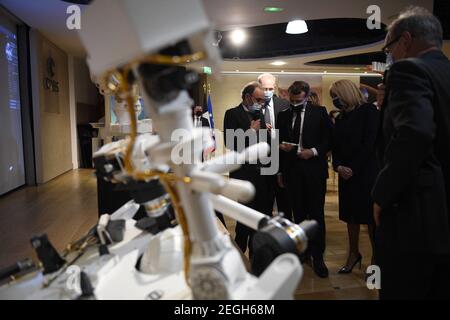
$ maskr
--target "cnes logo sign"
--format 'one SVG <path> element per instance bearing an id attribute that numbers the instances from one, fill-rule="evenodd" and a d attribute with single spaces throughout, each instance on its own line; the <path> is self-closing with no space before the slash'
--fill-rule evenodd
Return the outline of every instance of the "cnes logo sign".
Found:
<path id="1" fill-rule="evenodd" d="M 66 25 L 69 30 L 80 30 L 81 28 L 81 10 L 79 6 L 77 5 L 71 5 L 67 7 L 66 12 L 69 15 L 66 20 Z"/>

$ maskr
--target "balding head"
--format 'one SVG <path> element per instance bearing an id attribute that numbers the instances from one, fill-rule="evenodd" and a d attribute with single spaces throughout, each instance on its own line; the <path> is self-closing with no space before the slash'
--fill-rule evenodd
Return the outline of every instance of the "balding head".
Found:
<path id="1" fill-rule="evenodd" d="M 251 82 L 247 84 L 246 84 L 243 89 L 241 93 L 243 104 L 247 106 L 253 105 L 255 102 L 261 105 L 262 106 L 263 105 L 265 100 L 264 95 L 264 93 L 261 86 L 258 82 Z"/>
<path id="2" fill-rule="evenodd" d="M 265 86 L 269 86 L 273 88 L 276 86 L 276 77 L 273 75 L 269 73 L 264 73 L 259 76 L 258 76 L 257 80 L 263 87 L 264 88 Z"/>
<path id="3" fill-rule="evenodd" d="M 273 75 L 269 73 L 264 73 L 259 76 L 257 80 L 261 86 L 264 91 L 266 98 L 266 99 L 270 99 L 273 95 L 275 91 L 276 85 L 276 77 Z"/>

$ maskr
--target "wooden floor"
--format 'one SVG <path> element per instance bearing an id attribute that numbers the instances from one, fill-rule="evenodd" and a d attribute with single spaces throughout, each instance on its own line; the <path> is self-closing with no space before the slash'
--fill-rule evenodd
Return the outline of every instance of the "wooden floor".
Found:
<path id="1" fill-rule="evenodd" d="M 96 180 L 91 169 L 79 169 L 67 173 L 43 185 L 36 187 L 26 187 L 0 197 L 0 268 L 4 267 L 26 257 L 35 257 L 29 241 L 30 236 L 41 233 L 47 233 L 49 238 L 58 250 L 62 250 L 66 244 L 78 238 L 97 222 Z M 366 289 L 363 272 L 370 262 L 371 256 L 370 244 L 367 232 L 364 227 L 360 239 L 360 250 L 363 256 L 363 268 L 348 275 L 340 275 L 336 273 L 345 262 L 347 254 L 347 236 L 345 224 L 338 220 L 337 201 L 337 189 L 332 174 L 329 182 L 326 203 L 327 249 L 325 255 L 325 259 L 330 271 L 330 276 L 326 279 L 321 279 L 316 276 L 310 267 L 306 264 L 304 276 L 295 294 L 295 299 L 377 299 L 377 292 Z M 234 221 L 227 219 L 227 227 L 234 238 Z"/>
<path id="2" fill-rule="evenodd" d="M 50 240 L 55 246 L 57 250 L 63 250 L 68 243 L 80 237 L 96 223 L 98 217 L 97 210 L 97 201 L 96 180 L 91 169 L 81 169 L 68 172 L 45 184 L 35 187 L 24 187 L 9 194 L 0 197 L 0 268 L 30 256 L 35 258 L 29 239 L 34 235 L 42 233 L 47 233 Z"/>
<path id="3" fill-rule="evenodd" d="M 378 291 L 367 289 L 365 279 L 365 271 L 370 264 L 372 256 L 372 251 L 367 229 L 364 225 L 361 229 L 360 242 L 360 251 L 363 257 L 362 269 L 355 268 L 351 274 L 343 275 L 337 273 L 340 268 L 345 264 L 348 253 L 348 241 L 346 224 L 342 222 L 338 219 L 338 209 L 337 176 L 334 180 L 334 174 L 330 172 L 330 177 L 327 190 L 325 209 L 326 231 L 326 243 L 325 260 L 330 272 L 329 278 L 323 279 L 317 277 L 309 266 L 305 266 L 305 275 L 296 293 L 296 298 L 304 300 L 309 299 L 378 299 Z"/>

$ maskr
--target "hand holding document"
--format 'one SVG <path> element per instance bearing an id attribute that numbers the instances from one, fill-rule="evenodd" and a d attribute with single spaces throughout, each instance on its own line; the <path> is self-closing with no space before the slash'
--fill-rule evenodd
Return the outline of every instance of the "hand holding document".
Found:
<path id="1" fill-rule="evenodd" d="M 291 151 L 294 147 L 298 147 L 299 145 L 294 143 L 288 142 L 283 141 L 280 145 L 280 149 L 286 152 L 287 152 Z"/>

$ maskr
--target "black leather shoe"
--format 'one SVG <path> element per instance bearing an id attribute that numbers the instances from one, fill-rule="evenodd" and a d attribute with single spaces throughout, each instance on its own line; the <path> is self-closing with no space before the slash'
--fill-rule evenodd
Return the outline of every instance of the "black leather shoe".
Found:
<path id="1" fill-rule="evenodd" d="M 329 274 L 329 272 L 327 267 L 325 264 L 323 259 L 314 259 L 313 262 L 313 269 L 317 276 L 318 276 L 321 278 L 327 278 Z"/>

